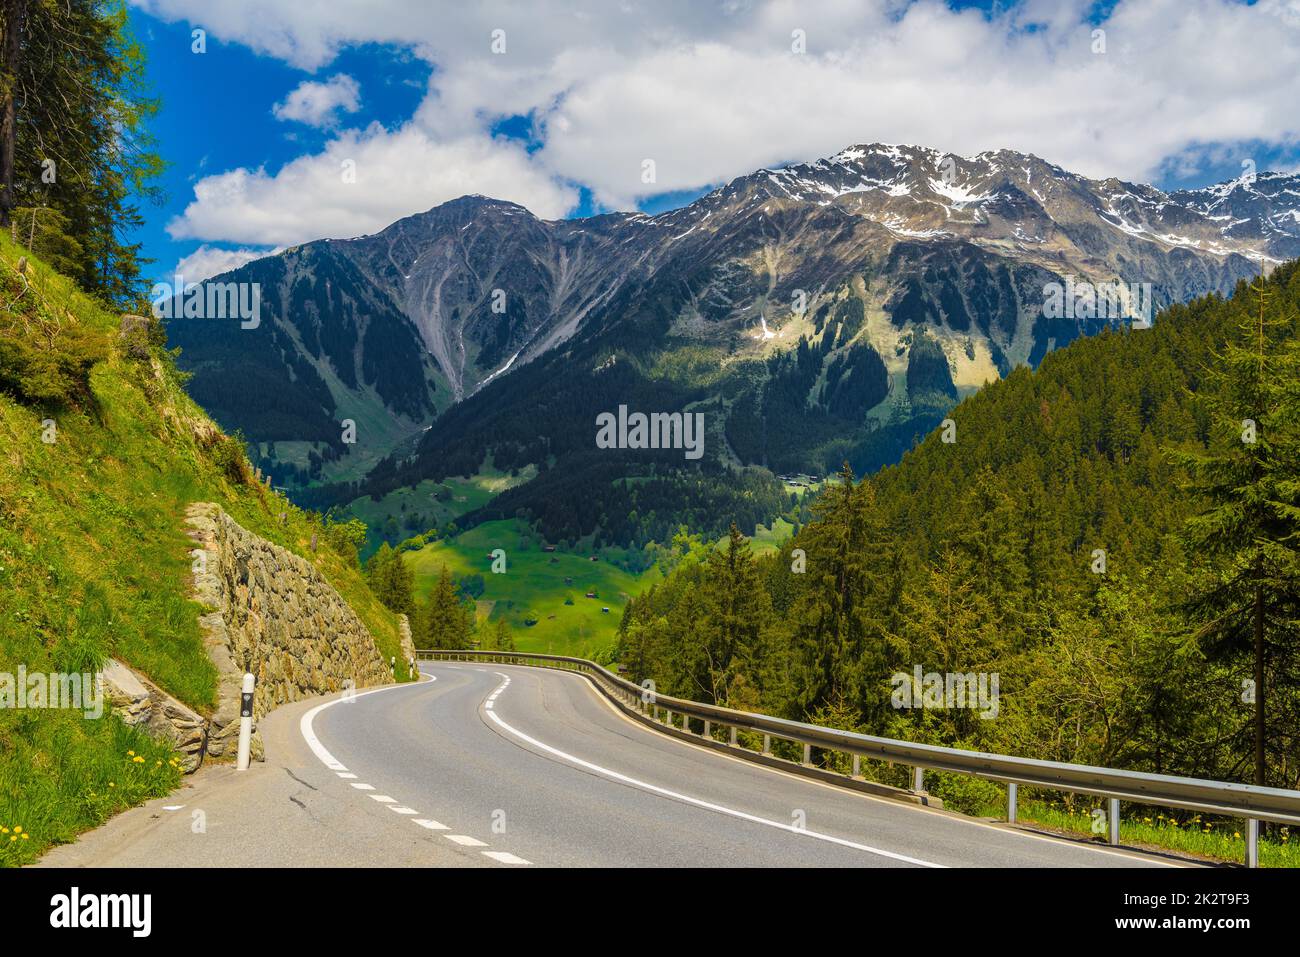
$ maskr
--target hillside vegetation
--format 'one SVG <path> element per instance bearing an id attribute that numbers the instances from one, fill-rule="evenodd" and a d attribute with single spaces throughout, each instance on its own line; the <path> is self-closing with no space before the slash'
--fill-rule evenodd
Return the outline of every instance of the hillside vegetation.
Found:
<path id="1" fill-rule="evenodd" d="M 876 734 L 1065 761 L 1295 788 L 1300 782 L 1300 661 L 1300 269 L 1293 262 L 1229 297 L 1210 296 L 1164 310 L 1150 330 L 1108 332 L 1048 354 L 1035 372 L 1022 367 L 956 406 L 950 443 L 939 428 L 895 466 L 859 483 L 848 469 L 814 507 L 815 517 L 774 557 L 756 558 L 739 535 L 719 549 L 679 541 L 668 579 L 633 600 L 620 629 L 619 656 L 637 681 L 652 677 L 662 691 Z M 1000 674 L 1000 707 L 990 720 L 971 709 L 895 707 L 892 675 L 924 672 Z M 935 775 L 930 787 L 961 808 L 979 809 L 1002 799 L 996 786 Z M 903 770 L 880 767 L 874 773 L 901 785 Z M 1262 734 L 1256 739 L 1258 699 L 1266 700 Z"/>
<path id="2" fill-rule="evenodd" d="M 312 561 L 370 628 L 384 656 L 400 655 L 396 618 L 373 597 L 357 565 L 354 530 L 302 511 L 256 481 L 238 438 L 226 435 L 187 397 L 156 323 L 140 322 L 123 335 L 119 315 L 77 291 L 73 283 L 31 258 L 19 273 L 21 250 L 4 235 L 0 240 L 0 672 L 95 671 L 110 655 L 147 674 L 165 690 L 204 714 L 215 705 L 216 673 L 205 655 L 197 619 L 202 609 L 190 599 L 190 542 L 183 531 L 185 505 L 197 500 L 218 502 L 245 528 Z M 0 863 L 21 863 L 149 796 L 164 793 L 180 780 L 170 752 L 115 719 L 85 720 L 80 711 L 0 709 L 0 828 Z"/>
<path id="3" fill-rule="evenodd" d="M 559 547 L 548 553 L 535 532 L 517 520 L 486 522 L 450 540 L 440 540 L 403 555 L 413 574 L 417 595 L 431 591 L 443 568 L 456 578 L 481 575 L 483 590 L 475 595 L 481 622 L 479 641 L 488 640 L 492 623 L 506 621 L 519 651 L 605 658 L 615 642 L 618 624 L 630 596 L 642 590 L 642 577 L 610 563 L 611 554 L 597 554 L 589 547 Z M 493 574 L 491 552 L 498 548 L 505 552 L 505 572 Z"/>

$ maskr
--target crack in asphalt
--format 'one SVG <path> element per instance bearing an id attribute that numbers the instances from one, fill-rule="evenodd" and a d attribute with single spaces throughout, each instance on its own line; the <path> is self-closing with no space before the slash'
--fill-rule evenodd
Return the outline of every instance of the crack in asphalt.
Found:
<path id="1" fill-rule="evenodd" d="M 285 768 L 285 773 L 295 781 L 303 785 L 313 791 L 318 791 L 319 789 L 294 774 L 289 768 Z"/>

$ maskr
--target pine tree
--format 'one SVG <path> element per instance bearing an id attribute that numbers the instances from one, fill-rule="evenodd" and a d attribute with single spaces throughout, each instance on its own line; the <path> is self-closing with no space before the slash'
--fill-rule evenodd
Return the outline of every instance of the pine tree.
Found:
<path id="1" fill-rule="evenodd" d="M 383 604 L 391 610 L 410 616 L 414 613 L 415 604 L 413 594 L 413 573 L 406 565 L 402 553 L 394 550 L 385 542 L 366 564 L 366 570 L 371 589 Z"/>
<path id="2" fill-rule="evenodd" d="M 1300 610 L 1300 353 L 1295 316 L 1281 309 L 1275 288 L 1260 278 L 1234 299 L 1235 333 L 1206 374 L 1205 403 L 1214 432 L 1207 450 L 1176 455 L 1192 474 L 1191 490 L 1203 496 L 1209 507 L 1186 522 L 1186 534 L 1193 552 L 1210 564 L 1188 606 L 1200 625 L 1196 633 L 1213 659 L 1251 661 L 1253 702 L 1254 782 L 1263 786 L 1268 781 L 1269 697 L 1271 679 L 1292 675 Z M 1292 287 L 1300 285 L 1300 276 L 1293 267 L 1287 274 Z"/>
<path id="3" fill-rule="evenodd" d="M 442 566 L 438 580 L 426 600 L 417 610 L 415 633 L 419 636 L 417 643 L 420 647 L 447 649 L 462 649 L 467 648 L 473 625 L 473 611 L 462 601 L 446 566 Z"/>
<path id="4" fill-rule="evenodd" d="M 855 485 L 853 471 L 846 462 L 839 473 L 840 483 L 828 487 L 822 499 L 814 507 L 815 520 L 807 526 L 797 543 L 807 554 L 806 582 L 790 613 L 798 693 L 796 707 L 806 715 L 834 701 L 846 698 L 871 711 L 882 706 L 882 700 L 867 689 L 883 670 L 884 616 L 890 610 L 881 593 L 891 580 L 892 542 L 881 523 L 871 482 Z"/>
<path id="5" fill-rule="evenodd" d="M 705 563 L 703 589 L 704 616 L 697 649 L 700 672 L 696 679 L 706 690 L 705 700 L 711 703 L 724 703 L 729 700 L 730 689 L 739 674 L 752 676 L 761 669 L 765 646 L 764 635 L 771 618 L 771 599 L 762 588 L 757 567 L 749 542 L 733 522 L 726 546 L 709 552 Z"/>
<path id="6" fill-rule="evenodd" d="M 145 93 L 143 51 L 130 33 L 126 5 L 89 0 L 0 0 L 0 224 L 23 239 L 12 216 L 19 207 L 48 208 L 64 217 L 66 235 L 75 241 L 75 265 L 70 274 L 87 290 L 121 307 L 142 305 L 140 246 L 124 239 L 142 222 L 133 198 L 156 201 L 161 193 L 153 183 L 165 165 L 154 149 L 146 124 L 159 104 Z"/>
<path id="7" fill-rule="evenodd" d="M 499 618 L 495 623 L 490 637 L 491 647 L 500 651 L 512 652 L 516 650 L 513 634 L 509 624 L 505 618 Z"/>

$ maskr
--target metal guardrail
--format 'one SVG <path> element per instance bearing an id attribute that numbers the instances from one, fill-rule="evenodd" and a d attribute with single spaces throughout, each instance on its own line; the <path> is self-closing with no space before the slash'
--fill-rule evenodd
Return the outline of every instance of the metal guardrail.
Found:
<path id="1" fill-rule="evenodd" d="M 1021 785 L 1109 798 L 1108 819 L 1110 844 L 1118 844 L 1119 801 L 1127 801 L 1241 818 L 1247 821 L 1246 866 L 1257 867 L 1258 821 L 1300 824 L 1300 791 L 1080 765 L 957 749 L 872 736 L 665 696 L 627 680 L 590 661 L 567 656 L 476 650 L 416 650 L 420 660 L 481 661 L 562 669 L 583 674 L 622 709 L 648 723 L 706 740 L 709 745 L 768 763 L 790 764 L 771 756 L 772 739 L 803 744 L 803 760 L 797 767 L 812 769 L 811 748 L 843 753 L 853 757 L 853 775 L 825 772 L 826 778 L 859 781 L 861 757 L 914 767 L 912 795 L 924 797 L 923 772 L 927 770 L 964 774 L 1008 785 L 1008 822 L 1016 821 L 1017 788 Z M 763 750 L 758 753 L 737 743 L 737 729 L 763 734 Z M 713 737 L 714 725 L 730 730 L 726 744 Z M 692 719 L 703 725 L 701 734 L 691 730 Z"/>

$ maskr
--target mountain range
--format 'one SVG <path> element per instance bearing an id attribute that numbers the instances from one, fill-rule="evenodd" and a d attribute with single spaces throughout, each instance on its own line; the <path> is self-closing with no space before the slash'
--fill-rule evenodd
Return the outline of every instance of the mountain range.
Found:
<path id="1" fill-rule="evenodd" d="M 747 466 L 778 472 L 827 472 L 845 458 L 861 471 L 893 461 L 963 395 L 1117 319 L 1113 316 L 1056 315 L 1043 308 L 1051 284 L 1143 286 L 1153 309 L 1220 291 L 1300 253 L 1300 176 L 1261 172 L 1202 189 L 1169 192 L 1116 179 L 1089 179 L 1030 155 L 1004 149 L 963 158 L 920 147 L 875 144 L 851 147 L 825 160 L 751 172 L 681 208 L 660 214 L 616 213 L 557 221 L 540 220 L 519 205 L 479 196 L 464 196 L 360 238 L 304 243 L 216 278 L 261 285 L 261 321 L 255 330 L 211 321 L 173 320 L 168 331 L 195 396 L 226 428 L 239 428 L 276 479 L 316 503 L 387 493 L 427 478 L 536 465 L 543 471 L 505 503 L 535 512 L 541 490 L 554 497 L 557 464 L 612 474 L 681 467 L 680 454 L 631 450 L 594 454 L 594 418 L 623 404 L 648 412 L 703 411 L 709 438 L 700 469 L 721 474 Z M 344 419 L 355 422 L 356 443 L 341 440 Z"/>

